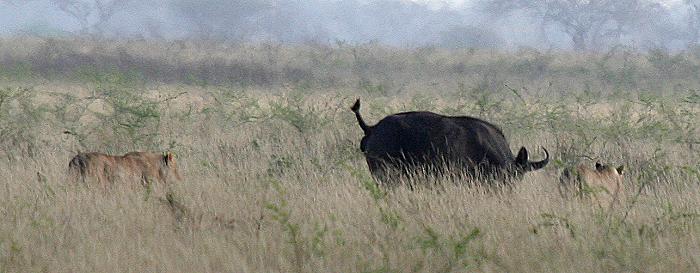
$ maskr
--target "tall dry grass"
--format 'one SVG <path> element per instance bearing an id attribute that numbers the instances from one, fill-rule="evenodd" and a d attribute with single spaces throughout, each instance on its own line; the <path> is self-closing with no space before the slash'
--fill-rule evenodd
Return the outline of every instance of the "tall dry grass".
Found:
<path id="1" fill-rule="evenodd" d="M 206 272 L 552 272 L 651 271 L 697 272 L 700 261 L 700 209 L 699 96 L 695 90 L 678 90 L 674 93 L 615 91 L 611 89 L 577 90 L 570 95 L 525 84 L 514 89 L 484 86 L 481 80 L 466 80 L 460 84 L 441 82 L 450 87 L 432 92 L 417 86 L 397 94 L 385 94 L 357 86 L 313 86 L 289 83 L 268 86 L 189 85 L 131 81 L 112 72 L 97 72 L 95 77 L 83 81 L 12 79 L 3 81 L 0 96 L 0 210 L 0 270 L 16 272 L 111 272 L 115 271 Z M 390 113 L 408 110 L 428 110 L 449 114 L 465 114 L 484 118 L 502 126 L 513 150 L 523 145 L 534 151 L 542 145 L 552 153 L 552 161 L 544 170 L 527 174 L 512 190 L 500 191 L 462 185 L 464 181 L 443 181 L 440 187 L 420 187 L 413 192 L 404 187 L 376 188 L 358 148 L 361 132 L 348 108 L 357 96 L 364 100 L 363 114 L 371 124 Z M 77 151 L 100 151 L 118 154 L 133 150 L 166 150 L 176 152 L 184 181 L 151 189 L 116 185 L 106 192 L 67 181 L 67 163 Z M 582 199 L 561 197 L 556 187 L 562 168 L 596 160 L 626 165 L 626 206 L 610 211 Z"/>

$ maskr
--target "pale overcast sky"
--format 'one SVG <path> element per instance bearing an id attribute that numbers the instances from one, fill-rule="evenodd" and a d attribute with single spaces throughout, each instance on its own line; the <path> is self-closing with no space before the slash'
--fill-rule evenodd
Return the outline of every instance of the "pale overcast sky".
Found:
<path id="1" fill-rule="evenodd" d="M 515 16 L 493 19 L 473 9 L 472 4 L 477 0 L 396 0 L 406 3 L 415 2 L 429 5 L 432 11 L 422 8 L 410 7 L 403 9 L 398 5 L 381 6 L 370 4 L 378 0 L 319 0 L 311 1 L 287 0 L 279 2 L 291 4 L 295 2 L 298 6 L 288 6 L 274 17 L 259 17 L 254 21 L 232 21 L 228 18 L 212 21 L 212 30 L 237 28 L 221 28 L 221 24 L 235 25 L 254 34 L 248 34 L 248 40 L 277 39 L 281 41 L 303 41 L 314 39 L 333 41 L 334 39 L 355 42 L 376 41 L 399 46 L 418 46 L 431 43 L 442 43 L 451 32 L 462 35 L 468 34 L 483 40 L 497 41 L 501 47 L 512 48 L 527 46 L 546 48 L 570 48 L 570 37 L 553 27 L 544 32 L 539 25 L 524 17 Z M 110 21 L 112 26 L 106 33 L 110 35 L 132 37 L 143 35 L 176 39 L 197 34 L 197 27 L 165 3 L 155 8 L 152 3 L 161 3 L 177 2 L 172 0 L 160 0 L 146 1 L 142 4 L 137 0 L 130 8 L 121 12 Z M 11 6 L 0 0 L 0 36 L 11 34 L 68 35 L 80 31 L 80 26 L 77 20 L 60 11 L 48 0 L 30 1 L 20 5 Z M 637 45 L 666 46 L 675 41 L 682 44 L 686 23 L 684 0 L 658 0 L 670 7 L 671 15 L 662 19 L 669 21 L 659 29 L 637 29 L 630 32 L 636 36 L 625 38 Z M 396 8 L 383 15 L 381 7 Z M 439 10 L 446 7 L 457 11 Z M 371 5 L 357 5 L 358 2 Z M 469 28 L 474 29 L 471 34 Z"/>
<path id="2" fill-rule="evenodd" d="M 471 1 L 469 0 L 412 0 L 415 2 L 422 3 L 426 3 L 430 5 L 432 7 L 439 7 L 437 8 L 447 5 L 447 6 L 456 7 L 462 7 L 467 3 Z"/>
<path id="3" fill-rule="evenodd" d="M 463 7 L 469 3 L 473 1 L 469 0 L 410 0 L 412 1 L 420 3 L 426 3 L 430 5 L 431 7 L 438 8 L 447 5 L 447 6 L 456 7 Z M 682 3 L 683 0 L 661 0 L 660 2 L 666 5 L 667 6 L 672 6 L 676 4 Z"/>

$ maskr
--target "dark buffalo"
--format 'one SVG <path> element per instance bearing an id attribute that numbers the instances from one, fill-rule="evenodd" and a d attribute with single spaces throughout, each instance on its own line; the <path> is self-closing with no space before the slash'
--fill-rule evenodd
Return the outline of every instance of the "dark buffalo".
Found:
<path id="1" fill-rule="evenodd" d="M 547 165 L 549 158 L 547 150 L 543 148 L 545 155 L 545 160 L 534 162 L 528 160 L 528 151 L 522 146 L 517 156 L 513 155 L 502 131 L 496 126 L 490 123 L 476 118 L 464 116 L 445 116 L 430 112 L 407 112 L 395 114 L 386 117 L 373 126 L 368 126 L 360 114 L 360 100 L 358 99 L 351 109 L 355 113 L 357 120 L 365 135 L 362 139 L 360 147 L 366 158 L 371 173 L 381 180 L 385 180 L 386 171 L 392 169 L 407 173 L 423 170 L 433 173 L 444 174 L 444 170 L 451 169 L 453 174 L 465 174 L 471 176 L 481 176 L 506 181 L 516 178 L 521 178 L 525 172 L 540 169 Z"/>

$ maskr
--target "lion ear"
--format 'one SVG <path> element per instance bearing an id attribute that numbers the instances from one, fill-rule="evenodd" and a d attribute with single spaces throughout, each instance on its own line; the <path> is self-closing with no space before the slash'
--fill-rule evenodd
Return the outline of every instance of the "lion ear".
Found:
<path id="1" fill-rule="evenodd" d="M 599 161 L 595 163 L 595 167 L 597 171 L 601 171 L 603 170 L 603 166 Z"/>
<path id="2" fill-rule="evenodd" d="M 624 165 L 620 165 L 620 166 L 616 168 L 617 171 L 619 175 L 623 175 L 624 173 Z"/>
<path id="3" fill-rule="evenodd" d="M 163 160 L 165 161 L 166 165 L 170 165 L 173 161 L 175 156 L 174 155 L 173 153 L 169 152 L 164 152 L 163 155 Z"/>

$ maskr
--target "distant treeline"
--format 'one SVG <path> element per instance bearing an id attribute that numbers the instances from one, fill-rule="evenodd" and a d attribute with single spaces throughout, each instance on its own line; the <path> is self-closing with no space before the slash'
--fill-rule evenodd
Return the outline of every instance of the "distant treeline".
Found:
<path id="1" fill-rule="evenodd" d="M 74 82 L 107 81 L 122 81 L 129 84 L 142 83 L 157 83 L 254 87 L 287 86 L 334 88 L 357 88 L 371 93 L 396 94 L 408 90 L 426 91 L 431 90 L 450 91 L 459 88 L 479 88 L 485 90 L 527 87 L 544 91 L 571 92 L 575 90 L 600 92 L 631 91 L 700 90 L 700 47 L 672 53 L 660 49 L 641 53 L 625 47 L 616 47 L 603 53 L 580 53 L 564 51 L 541 52 L 535 49 L 523 49 L 513 52 L 474 49 L 452 50 L 429 47 L 410 49 L 396 48 L 373 44 L 350 45 L 346 44 L 326 45 L 317 44 L 287 45 L 270 43 L 254 44 L 213 43 L 191 40 L 164 42 L 137 40 L 58 39 L 13 38 L 0 40 L 0 81 L 23 82 L 47 79 Z"/>

